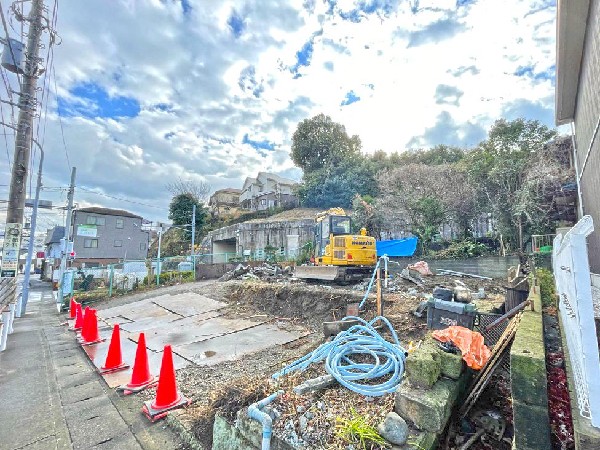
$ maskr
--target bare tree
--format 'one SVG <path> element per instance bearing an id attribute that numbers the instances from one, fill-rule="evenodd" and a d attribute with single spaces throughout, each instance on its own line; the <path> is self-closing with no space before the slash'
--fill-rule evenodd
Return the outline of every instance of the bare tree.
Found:
<path id="1" fill-rule="evenodd" d="M 185 180 L 180 177 L 175 181 L 166 184 L 165 187 L 174 197 L 183 194 L 191 194 L 198 202 L 202 203 L 206 202 L 212 189 L 211 185 L 204 181 L 194 181 L 189 179 Z"/>

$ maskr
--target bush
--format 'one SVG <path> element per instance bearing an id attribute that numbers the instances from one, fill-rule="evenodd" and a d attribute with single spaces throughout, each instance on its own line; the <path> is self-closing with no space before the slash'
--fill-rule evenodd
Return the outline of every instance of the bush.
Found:
<path id="1" fill-rule="evenodd" d="M 536 270 L 536 275 L 540 287 L 540 291 L 542 303 L 543 307 L 551 306 L 555 306 L 556 302 L 556 294 L 555 283 L 553 273 L 549 270 L 544 268 L 540 268 Z"/>
<path id="2" fill-rule="evenodd" d="M 465 240 L 453 242 L 445 249 L 440 251 L 434 256 L 441 259 L 446 258 L 450 259 L 455 258 L 468 258 L 481 256 L 489 252 L 489 248 L 485 244 L 476 242 L 471 240 Z"/>
<path id="3" fill-rule="evenodd" d="M 194 271 L 181 271 L 183 272 L 175 271 L 165 271 L 160 273 L 159 280 L 159 284 L 169 284 L 177 282 L 190 282 L 194 281 Z M 150 279 L 150 284 L 155 284 L 156 280 L 156 276 L 152 276 Z M 149 283 L 147 275 L 143 280 L 143 285 L 148 285 Z"/>

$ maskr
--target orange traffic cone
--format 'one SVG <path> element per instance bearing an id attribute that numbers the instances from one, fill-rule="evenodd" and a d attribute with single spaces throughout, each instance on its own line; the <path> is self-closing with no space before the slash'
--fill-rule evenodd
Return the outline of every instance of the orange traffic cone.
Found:
<path id="1" fill-rule="evenodd" d="M 82 318 L 82 325 L 81 327 L 79 339 L 82 340 L 87 335 L 89 326 L 89 319 L 91 318 L 90 307 L 86 306 L 85 310 L 83 311 Z"/>
<path id="2" fill-rule="evenodd" d="M 70 309 L 69 313 L 70 319 L 74 319 L 75 317 L 76 312 L 75 311 L 75 307 L 76 301 L 75 303 L 74 297 L 71 297 L 70 302 Z"/>
<path id="3" fill-rule="evenodd" d="M 126 395 L 138 392 L 156 383 L 157 378 L 151 375 L 149 368 L 149 365 L 144 333 L 140 333 L 136 350 L 135 361 L 133 367 L 131 381 L 127 384 L 119 386 L 117 390 L 121 391 Z"/>
<path id="4" fill-rule="evenodd" d="M 86 345 L 96 344 L 105 340 L 100 337 L 99 333 L 96 313 L 96 309 L 86 309 L 86 313 L 84 319 L 84 328 L 82 329 L 81 344 Z"/>
<path id="5" fill-rule="evenodd" d="M 177 389 L 175 371 L 173 360 L 171 345 L 166 345 L 164 348 L 159 379 L 155 401 L 145 401 L 142 410 L 146 416 L 153 422 L 166 416 L 169 410 L 188 404 L 189 400 L 182 395 Z"/>
<path id="6" fill-rule="evenodd" d="M 81 304 L 77 303 L 75 306 L 75 321 L 72 329 L 75 330 L 81 330 L 83 326 L 84 322 L 84 316 Z"/>
<path id="7" fill-rule="evenodd" d="M 129 365 L 125 364 L 122 359 L 121 345 L 120 336 L 120 331 L 119 324 L 114 324 L 113 330 L 107 356 L 104 364 L 99 370 L 100 373 L 107 373 L 125 369 L 129 367 Z"/>

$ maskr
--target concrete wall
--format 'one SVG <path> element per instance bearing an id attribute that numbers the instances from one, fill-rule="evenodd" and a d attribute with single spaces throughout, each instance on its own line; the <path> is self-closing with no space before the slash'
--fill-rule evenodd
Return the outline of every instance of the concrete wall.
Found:
<path id="1" fill-rule="evenodd" d="M 125 256 L 129 260 L 141 260 L 147 257 L 149 237 L 148 232 L 141 230 L 141 218 L 137 218 L 90 213 L 76 210 L 73 215 L 73 227 L 74 250 L 76 254 L 76 259 L 99 259 L 122 260 Z M 87 224 L 90 216 L 102 217 L 105 224 L 96 226 L 97 232 L 97 238 L 77 236 L 77 226 Z M 85 248 L 85 239 L 98 239 L 98 248 Z M 117 219 L 123 220 L 123 228 L 117 228 Z"/>
<path id="2" fill-rule="evenodd" d="M 237 243 L 231 251 L 241 256 L 244 252 L 250 251 L 253 255 L 257 250 L 263 250 L 268 246 L 283 250 L 286 256 L 294 258 L 300 248 L 308 242 L 312 242 L 314 235 L 314 220 L 309 219 L 284 222 L 246 222 L 221 228 L 209 233 L 208 238 L 211 243 L 212 253 L 223 253 L 223 249 L 231 249 L 230 244 L 226 244 L 222 241 L 233 240 Z M 225 261 L 212 261 L 216 263 Z"/>
<path id="3" fill-rule="evenodd" d="M 598 132 L 594 135 L 600 116 L 600 92 L 597 87 L 600 73 L 600 0 L 590 0 L 589 13 L 581 69 L 575 114 L 575 128 L 579 170 L 582 175 L 581 182 L 584 214 L 592 215 L 597 230 L 588 237 L 589 255 L 591 271 L 595 273 L 600 273 L 600 202 L 597 195 L 600 191 L 600 137 Z M 586 155 L 591 147 L 590 155 L 585 163 Z"/>
<path id="4" fill-rule="evenodd" d="M 545 353 L 541 298 L 538 286 L 533 286 L 530 292 L 529 299 L 534 305 L 534 310 L 524 311 L 515 336 L 510 352 L 510 372 L 513 410 L 513 420 L 515 432 L 513 449 L 522 450 L 533 450 L 551 448 L 550 427 L 548 412 L 548 403 Z"/>

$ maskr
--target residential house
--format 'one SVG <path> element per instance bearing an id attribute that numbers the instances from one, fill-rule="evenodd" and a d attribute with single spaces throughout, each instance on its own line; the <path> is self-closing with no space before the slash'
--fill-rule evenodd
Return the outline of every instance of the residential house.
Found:
<path id="1" fill-rule="evenodd" d="M 242 191 L 240 189 L 230 188 L 226 188 L 215 191 L 210 197 L 209 202 L 209 211 L 213 216 L 222 218 L 225 217 L 230 217 L 238 215 L 240 211 L 240 195 Z"/>
<path id="2" fill-rule="evenodd" d="M 141 260 L 146 259 L 149 245 L 149 232 L 142 229 L 142 217 L 123 210 L 95 207 L 74 209 L 72 222 L 73 230 L 72 234 L 74 243 L 73 248 L 76 254 L 73 265 L 79 267 L 83 265 L 91 267 L 130 260 Z"/>
<path id="3" fill-rule="evenodd" d="M 559 0 L 557 6 L 557 53 L 556 72 L 555 119 L 557 125 L 571 124 L 574 133 L 575 151 L 574 158 L 580 192 L 579 203 L 579 215 L 590 215 L 593 219 L 596 230 L 587 237 L 590 271 L 600 275 L 600 203 L 598 194 L 600 189 L 600 94 L 597 83 L 600 78 L 600 0 Z"/>
<path id="4" fill-rule="evenodd" d="M 275 174 L 264 172 L 259 172 L 256 178 L 249 177 L 245 180 L 240 197 L 240 200 L 242 208 L 253 211 L 257 211 L 264 210 L 276 207 L 293 207 L 298 205 L 298 199 L 294 192 L 294 188 L 298 183 L 290 179 L 283 178 Z"/>
<path id="5" fill-rule="evenodd" d="M 44 255 L 45 262 L 42 277 L 46 279 L 51 279 L 52 277 L 53 270 L 60 266 L 61 250 L 61 239 L 64 238 L 65 232 L 65 226 L 56 226 L 47 230 L 46 237 L 44 243 L 45 246 Z"/>

